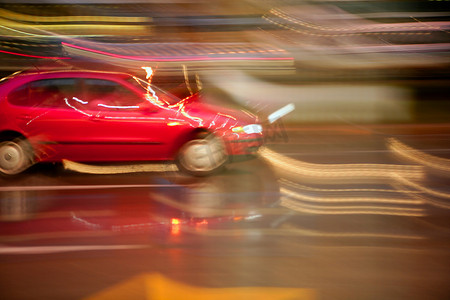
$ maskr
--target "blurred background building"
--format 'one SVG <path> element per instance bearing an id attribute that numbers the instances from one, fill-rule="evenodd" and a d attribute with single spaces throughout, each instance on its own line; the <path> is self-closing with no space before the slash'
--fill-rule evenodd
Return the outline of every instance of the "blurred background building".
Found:
<path id="1" fill-rule="evenodd" d="M 445 98 L 448 94 L 449 38 L 449 6 L 447 1 L 377 1 L 223 0 L 207 1 L 203 0 L 63 1 L 7 1 L 0 2 L 0 70 L 4 76 L 25 68 L 40 69 L 62 67 L 113 69 L 145 76 L 144 67 L 151 67 L 156 70 L 155 82 L 171 86 L 168 82 L 189 80 L 189 84 L 195 85 L 200 81 L 203 88 L 207 87 L 231 101 L 264 114 L 289 103 L 294 103 L 298 109 L 286 119 L 297 122 L 404 122 L 445 120 L 449 107 Z"/>

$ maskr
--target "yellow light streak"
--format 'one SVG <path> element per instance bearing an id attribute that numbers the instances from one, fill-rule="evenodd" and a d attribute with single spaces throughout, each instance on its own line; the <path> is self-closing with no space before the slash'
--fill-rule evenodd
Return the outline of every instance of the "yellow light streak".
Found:
<path id="1" fill-rule="evenodd" d="M 236 118 L 230 115 L 218 112 L 217 115 L 220 115 L 230 119 L 237 120 Z"/>
<path id="2" fill-rule="evenodd" d="M 355 181 L 362 180 L 392 180 L 396 175 L 413 180 L 420 180 L 424 178 L 424 172 L 422 166 L 408 165 L 372 164 L 318 164 L 308 163 L 288 157 L 271 150 L 266 147 L 262 147 L 259 152 L 262 158 L 271 164 L 274 168 L 275 172 L 295 178 L 301 177 L 303 179 L 312 179 L 316 181 L 344 180 L 346 181 L 351 180 Z"/>
<path id="3" fill-rule="evenodd" d="M 60 22 L 112 22 L 110 23 L 117 22 L 131 23 L 148 22 L 153 20 L 149 17 L 128 17 L 106 16 L 72 16 L 74 15 L 66 16 L 38 16 L 18 13 L 3 9 L 0 9 L 0 16 L 5 19 L 9 19 L 14 20 L 20 22 Z"/>
<path id="4" fill-rule="evenodd" d="M 398 155 L 409 160 L 422 165 L 438 170 L 446 172 L 450 172 L 450 159 L 446 159 L 434 156 L 423 152 L 406 145 L 398 140 L 394 138 L 388 138 L 387 141 L 388 147 Z"/>
<path id="5" fill-rule="evenodd" d="M 184 64 L 181 66 L 183 67 L 183 71 L 185 83 L 188 90 L 191 96 L 192 95 L 194 94 L 191 88 L 189 80 L 189 77 L 186 65 Z"/>
<path id="6" fill-rule="evenodd" d="M 414 188 L 430 195 L 442 198 L 446 198 L 450 199 L 450 194 L 434 190 L 423 186 L 419 184 L 406 179 L 405 178 L 397 177 L 396 179 L 403 184 Z"/>
<path id="7" fill-rule="evenodd" d="M 376 203 L 399 204 L 422 205 L 424 201 L 393 198 L 389 198 L 367 197 L 363 198 L 357 197 L 322 197 L 324 196 L 318 197 L 310 196 L 296 192 L 290 190 L 285 188 L 280 188 L 280 192 L 284 195 L 297 199 L 304 201 L 310 202 L 321 203 L 353 203 L 351 202 L 360 203 L 365 203 L 369 202 Z"/>
<path id="8" fill-rule="evenodd" d="M 13 32 L 26 35 L 41 37 L 55 37 L 59 35 L 78 36 L 84 36 L 93 35 L 97 36 L 102 35 L 114 35 L 128 33 L 126 34 L 143 35 L 149 35 L 149 27 L 142 25 L 109 24 L 34 24 L 32 25 L 0 19 L 0 27 Z M 40 34 L 34 33 L 35 31 L 40 32 Z M 30 32 L 21 31 L 26 30 Z"/>
<path id="9" fill-rule="evenodd" d="M 149 172 L 174 172 L 179 171 L 175 164 L 141 164 L 117 165 L 104 165 L 100 166 L 94 165 L 84 164 L 67 160 L 63 160 L 63 165 L 65 169 L 71 170 L 83 173 L 94 174 L 121 174 L 126 173 Z"/>
<path id="10" fill-rule="evenodd" d="M 414 217 L 425 216 L 427 215 L 423 209 L 415 208 L 380 207 L 374 206 L 351 206 L 329 207 L 325 207 L 321 206 L 304 204 L 292 199 L 286 197 L 282 197 L 280 205 L 295 211 L 310 214 L 333 215 L 363 214 L 380 215 L 405 216 L 410 216 Z"/>
<path id="11" fill-rule="evenodd" d="M 405 179 L 400 178 L 396 180 L 401 184 L 407 186 L 409 186 L 422 192 L 422 194 L 430 195 L 436 197 L 449 199 L 450 198 L 450 194 L 437 191 L 433 190 L 434 189 L 427 188 L 421 185 L 410 181 Z M 422 201 L 430 205 L 446 209 L 450 209 L 450 203 L 445 203 L 435 200 L 429 199 L 431 198 L 424 196 L 426 195 L 420 195 L 412 193 L 411 192 L 411 196 L 421 200 Z"/>
<path id="12" fill-rule="evenodd" d="M 422 193 L 419 191 L 406 190 L 398 189 L 365 189 L 361 188 L 343 189 L 317 188 L 304 185 L 288 180 L 284 178 L 280 178 L 278 183 L 299 189 L 304 190 L 322 192 L 376 192 L 399 193 Z"/>

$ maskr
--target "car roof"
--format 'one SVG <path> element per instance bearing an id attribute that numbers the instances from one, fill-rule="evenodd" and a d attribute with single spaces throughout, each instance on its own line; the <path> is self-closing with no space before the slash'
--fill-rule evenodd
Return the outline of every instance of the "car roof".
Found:
<path id="1" fill-rule="evenodd" d="M 72 75 L 78 77 L 82 77 L 92 75 L 104 76 L 111 77 L 111 76 L 115 77 L 124 78 L 129 77 L 134 75 L 121 72 L 104 71 L 92 70 L 87 70 L 72 69 L 68 70 L 44 70 L 40 71 L 32 70 L 25 70 L 19 71 L 7 76 L 0 80 L 0 82 L 8 81 L 12 79 L 18 78 L 31 77 L 29 76 L 36 77 L 42 76 L 49 77 L 53 77 L 50 75 L 54 75 L 55 77 L 66 76 L 70 76 Z"/>

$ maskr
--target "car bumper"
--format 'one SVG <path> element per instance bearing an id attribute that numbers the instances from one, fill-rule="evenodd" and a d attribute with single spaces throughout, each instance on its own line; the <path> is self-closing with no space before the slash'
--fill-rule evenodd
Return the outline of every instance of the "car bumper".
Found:
<path id="1" fill-rule="evenodd" d="M 229 156 L 239 156 L 254 155 L 263 144 L 263 137 L 260 135 L 252 135 L 246 138 L 236 137 L 229 137 L 225 139 L 227 150 Z"/>

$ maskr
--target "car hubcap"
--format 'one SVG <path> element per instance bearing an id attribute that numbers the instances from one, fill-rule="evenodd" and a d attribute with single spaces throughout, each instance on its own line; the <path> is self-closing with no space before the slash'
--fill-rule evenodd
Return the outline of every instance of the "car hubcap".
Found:
<path id="1" fill-rule="evenodd" d="M 13 174 L 19 171 L 24 164 L 24 154 L 20 146 L 13 142 L 5 142 L 0 145 L 0 171 L 1 171 L 7 174 Z"/>
<path id="2" fill-rule="evenodd" d="M 226 158 L 226 154 L 223 145 L 219 140 L 215 139 L 207 138 L 209 139 L 195 140 L 189 142 L 183 150 L 182 155 L 182 162 L 185 168 L 191 171 L 197 172 L 202 171 L 211 171 L 220 166 L 225 162 Z"/>

